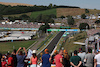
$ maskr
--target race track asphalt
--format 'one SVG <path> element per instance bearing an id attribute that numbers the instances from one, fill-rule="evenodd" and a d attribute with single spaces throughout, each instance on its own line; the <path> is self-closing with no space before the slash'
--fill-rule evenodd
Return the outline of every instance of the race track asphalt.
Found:
<path id="1" fill-rule="evenodd" d="M 52 53 L 53 50 L 57 44 L 59 40 L 64 33 L 65 32 L 59 32 L 55 37 L 49 44 L 47 47 L 47 48 L 49 51 L 49 53 Z M 44 51 L 46 48 L 41 52 L 44 54 Z M 40 53 L 38 56 L 39 59 L 40 55 Z"/>

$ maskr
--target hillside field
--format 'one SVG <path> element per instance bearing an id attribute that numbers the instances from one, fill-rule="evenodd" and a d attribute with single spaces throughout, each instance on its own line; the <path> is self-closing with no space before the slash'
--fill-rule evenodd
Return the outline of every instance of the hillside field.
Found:
<path id="1" fill-rule="evenodd" d="M 7 5 L 15 6 L 19 5 L 26 6 L 34 6 L 34 5 L 21 3 L 12 3 L 8 2 L 10 3 L 6 2 L 0 2 L 0 4 Z"/>
<path id="2" fill-rule="evenodd" d="M 7 15 L 2 15 L 5 17 L 9 17 L 7 16 L 15 17 L 13 16 L 18 17 L 22 15 L 25 14 L 29 16 L 31 16 L 31 13 L 33 12 L 28 12 L 30 13 L 25 13 L 19 14 Z"/>
<path id="3" fill-rule="evenodd" d="M 51 9 L 42 11 L 32 12 L 30 17 L 32 17 L 36 18 L 37 16 L 41 14 L 44 15 L 48 15 L 52 14 L 56 15 L 56 9 Z"/>
<path id="4" fill-rule="evenodd" d="M 70 16 L 81 15 L 85 13 L 85 9 L 77 8 L 54 8 L 56 9 L 52 9 L 40 11 L 32 12 L 19 14 L 9 15 L 4 15 L 4 17 L 13 16 L 19 17 L 20 15 L 25 14 L 31 17 L 32 19 L 32 17 L 36 18 L 37 16 L 41 14 L 46 15 L 54 14 L 55 15 L 58 17 L 61 17 L 62 15 L 65 16 L 72 15 Z M 95 14 L 100 13 L 100 10 L 88 9 L 89 10 L 89 14 L 86 15 L 92 14 L 97 15 Z"/>

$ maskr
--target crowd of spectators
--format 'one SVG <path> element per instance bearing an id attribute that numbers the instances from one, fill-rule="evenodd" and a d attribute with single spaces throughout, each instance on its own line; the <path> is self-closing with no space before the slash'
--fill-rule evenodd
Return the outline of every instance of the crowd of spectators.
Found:
<path id="1" fill-rule="evenodd" d="M 0 52 L 0 60 L 1 58 L 0 63 L 0 67 L 46 67 L 52 67 L 52 64 L 56 65 L 53 67 L 100 67 L 100 51 L 99 49 L 97 54 L 92 53 L 92 51 L 89 47 L 88 52 L 88 53 L 83 52 L 82 49 L 79 49 L 79 53 L 76 49 L 71 56 L 68 54 L 67 50 L 59 50 L 59 53 L 56 49 L 54 52 L 54 55 L 50 56 L 49 51 L 50 50 L 46 49 L 44 51 L 45 54 L 40 54 L 42 55 L 41 58 L 41 59 L 39 58 L 38 57 L 36 54 L 36 50 L 33 50 L 32 52 L 32 56 L 28 59 L 26 59 L 27 53 L 26 49 L 24 48 L 26 47 L 21 48 L 21 46 L 17 51 L 15 50 L 10 54 L 11 53 L 7 53 L 7 55 L 2 55 Z M 42 61 L 39 63 L 39 59 L 41 60 Z M 40 63 L 41 63 L 41 65 L 39 66 Z M 23 52 L 24 50 L 24 54 Z M 28 61 L 25 61 L 26 60 Z"/>
<path id="2" fill-rule="evenodd" d="M 0 27 L 7 28 L 39 28 L 40 26 L 35 24 L 29 23 L 31 24 L 0 24 Z"/>
<path id="3" fill-rule="evenodd" d="M 81 23 L 89 23 L 87 24 L 92 25 L 96 20 L 84 19 L 80 19 L 76 24 L 78 28 L 80 24 Z"/>
<path id="4" fill-rule="evenodd" d="M 100 30 L 100 29 L 92 29 L 87 31 L 86 31 L 88 36 L 91 36 L 99 32 Z"/>

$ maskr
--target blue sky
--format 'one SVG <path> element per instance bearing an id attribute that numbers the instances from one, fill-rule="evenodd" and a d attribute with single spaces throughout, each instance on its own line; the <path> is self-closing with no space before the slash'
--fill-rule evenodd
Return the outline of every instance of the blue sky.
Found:
<path id="1" fill-rule="evenodd" d="M 58 5 L 62 5 L 71 6 L 77 6 L 83 8 L 87 8 L 92 9 L 97 8 L 95 9 L 100 9 L 100 3 L 99 5 L 100 1 L 100 0 L 0 0 L 0 2 L 6 2 L 19 3 L 23 3 L 37 5 L 49 5 L 50 3 Z"/>

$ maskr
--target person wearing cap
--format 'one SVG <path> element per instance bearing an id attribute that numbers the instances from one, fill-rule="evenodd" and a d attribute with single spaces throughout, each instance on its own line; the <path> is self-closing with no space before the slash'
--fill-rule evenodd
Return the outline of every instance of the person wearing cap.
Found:
<path id="1" fill-rule="evenodd" d="M 55 57 L 58 53 L 57 49 L 56 51 L 55 49 L 54 53 L 51 58 L 51 63 L 54 64 L 55 64 L 54 59 Z"/>
<path id="2" fill-rule="evenodd" d="M 16 53 L 16 49 L 14 49 L 12 53 L 12 55 L 14 62 L 14 67 L 17 67 L 17 60 Z"/>
<path id="3" fill-rule="evenodd" d="M 61 50 L 58 52 L 60 53 L 55 56 L 55 61 L 56 67 L 63 67 L 62 61 L 63 63 L 63 56 L 62 58 L 63 52 L 63 50 Z"/>
<path id="4" fill-rule="evenodd" d="M 21 47 L 17 50 L 17 52 L 16 52 L 16 57 L 17 57 L 17 67 L 24 67 L 25 64 L 24 61 L 27 55 L 27 51 L 26 51 L 25 47 L 22 48 Z M 25 51 L 25 56 L 22 51 L 20 51 L 21 50 L 23 49 Z M 20 51 L 20 52 L 19 51 Z M 18 54 L 19 53 L 19 54 Z"/>
<path id="5" fill-rule="evenodd" d="M 7 56 L 8 56 L 8 67 L 14 67 L 14 62 L 13 58 L 9 52 Z"/>
<path id="6" fill-rule="evenodd" d="M 2 62 L 1 61 L 2 67 L 7 67 L 7 62 L 5 61 L 5 57 L 3 55 L 1 60 Z"/>
<path id="7" fill-rule="evenodd" d="M 63 50 L 64 53 L 68 52 L 66 51 L 68 50 Z"/>
<path id="8" fill-rule="evenodd" d="M 31 67 L 37 67 L 37 59 L 38 61 L 36 54 L 36 50 L 33 50 L 32 55 L 30 59 L 30 63 L 32 64 Z"/>
<path id="9" fill-rule="evenodd" d="M 98 53 L 94 58 L 94 64 L 95 62 L 94 67 L 100 67 L 100 50 L 99 48 Z"/>
<path id="10" fill-rule="evenodd" d="M 42 63 L 42 67 L 51 67 L 50 61 L 51 63 L 51 57 L 50 57 L 48 49 L 46 49 L 44 50 L 45 54 L 43 55 L 42 56 L 42 61 L 41 59 Z"/>
<path id="11" fill-rule="evenodd" d="M 85 65 L 84 60 L 86 53 L 82 51 L 81 47 L 79 50 L 78 56 L 81 58 L 82 64 L 81 66 L 84 67 Z"/>
<path id="12" fill-rule="evenodd" d="M 63 63 L 64 67 L 70 67 L 70 60 L 69 62 L 70 56 L 68 54 L 67 50 L 65 53 L 64 51 Z"/>

